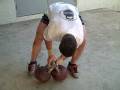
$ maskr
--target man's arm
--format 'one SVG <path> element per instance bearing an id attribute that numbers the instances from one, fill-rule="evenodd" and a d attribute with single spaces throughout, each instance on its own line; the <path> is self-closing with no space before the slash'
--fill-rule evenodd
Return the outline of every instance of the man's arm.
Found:
<path id="1" fill-rule="evenodd" d="M 46 47 L 48 51 L 48 55 L 49 57 L 52 53 L 52 41 L 48 41 L 44 39 Z"/>
<path id="2" fill-rule="evenodd" d="M 44 39 L 46 47 L 48 51 L 48 57 L 47 64 L 50 64 L 52 62 L 50 61 L 56 60 L 56 56 L 53 54 L 52 49 L 52 41 L 48 41 Z"/>

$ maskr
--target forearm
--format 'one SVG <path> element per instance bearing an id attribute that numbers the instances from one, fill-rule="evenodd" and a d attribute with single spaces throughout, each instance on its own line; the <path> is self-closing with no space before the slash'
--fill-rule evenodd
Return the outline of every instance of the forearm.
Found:
<path id="1" fill-rule="evenodd" d="M 48 51 L 48 56 L 52 55 L 52 41 L 48 41 L 44 39 L 46 47 Z"/>
<path id="2" fill-rule="evenodd" d="M 57 60 L 57 64 L 62 65 L 60 64 L 64 64 L 63 63 L 66 58 L 65 56 L 61 55 Z"/>
<path id="3" fill-rule="evenodd" d="M 44 40 L 45 42 L 46 47 L 48 51 L 48 56 L 54 55 L 52 51 L 52 41 L 48 41 Z M 57 58 L 57 64 L 62 64 L 66 57 L 62 55 L 61 56 Z"/>

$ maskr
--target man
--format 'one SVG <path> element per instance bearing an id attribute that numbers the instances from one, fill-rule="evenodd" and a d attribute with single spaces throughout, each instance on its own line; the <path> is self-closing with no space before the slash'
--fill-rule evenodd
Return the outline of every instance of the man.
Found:
<path id="1" fill-rule="evenodd" d="M 34 73 L 35 69 L 37 64 L 36 59 L 40 50 L 42 42 L 45 41 L 45 44 L 48 51 L 48 63 L 49 65 L 51 61 L 56 60 L 57 60 L 57 64 L 61 64 L 67 57 L 72 57 L 70 63 L 69 61 L 68 67 L 67 67 L 72 77 L 77 78 L 78 78 L 78 70 L 77 61 L 81 54 L 85 46 L 86 41 L 84 29 L 84 23 L 76 7 L 70 4 L 67 4 L 63 2 L 56 2 L 58 3 L 54 3 L 49 6 L 48 12 L 47 16 L 45 13 L 44 15 L 41 20 L 41 21 L 38 26 L 36 33 L 36 36 L 33 45 L 32 51 L 31 60 L 28 66 L 28 70 L 30 73 Z M 52 42 L 55 40 L 60 41 L 59 49 L 61 53 L 60 57 L 56 58 L 55 54 L 52 51 Z"/>

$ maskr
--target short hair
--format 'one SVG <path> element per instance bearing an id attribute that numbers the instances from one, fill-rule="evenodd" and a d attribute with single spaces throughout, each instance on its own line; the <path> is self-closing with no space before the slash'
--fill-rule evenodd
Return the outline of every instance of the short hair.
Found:
<path id="1" fill-rule="evenodd" d="M 62 39 L 60 43 L 59 48 L 60 52 L 66 57 L 69 57 L 73 55 L 74 54 L 77 47 L 77 43 L 75 37 L 73 35 L 69 34 L 65 34 Z"/>

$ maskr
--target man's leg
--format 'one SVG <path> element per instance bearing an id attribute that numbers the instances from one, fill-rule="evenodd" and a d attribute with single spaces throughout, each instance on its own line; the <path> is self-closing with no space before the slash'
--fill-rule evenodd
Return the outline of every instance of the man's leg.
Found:
<path id="1" fill-rule="evenodd" d="M 77 62 L 79 59 L 79 58 L 84 50 L 86 42 L 86 40 L 84 40 L 82 44 L 78 47 L 75 53 L 72 57 L 71 62 L 69 62 L 68 67 L 68 69 L 72 77 L 76 78 L 80 77 L 78 75 L 78 69 Z"/>
<path id="2" fill-rule="evenodd" d="M 78 78 L 78 73 L 77 66 L 78 68 L 77 63 L 77 62 L 79 59 L 79 58 L 83 52 L 86 45 L 86 36 L 87 38 L 85 27 L 83 24 L 84 37 L 84 41 L 83 42 L 77 49 L 72 57 L 71 62 L 69 62 L 68 66 L 68 70 L 69 70 L 72 77 L 77 78 Z"/>
<path id="3" fill-rule="evenodd" d="M 49 21 L 45 15 L 44 15 L 41 20 L 41 21 L 38 26 L 36 33 L 35 40 L 34 40 L 32 49 L 31 60 L 28 66 L 28 69 L 29 73 L 32 73 L 30 74 L 34 73 L 34 72 L 36 68 L 37 62 L 36 61 L 38 54 L 40 51 L 41 45 L 43 41 L 44 37 L 43 38 L 43 34 L 45 30 L 45 29 L 47 26 L 49 22 Z"/>
<path id="4" fill-rule="evenodd" d="M 77 62 L 77 61 L 83 52 L 86 44 L 86 40 L 84 40 L 82 44 L 78 47 L 75 53 L 72 57 L 71 62 L 72 64 L 76 64 Z"/>

